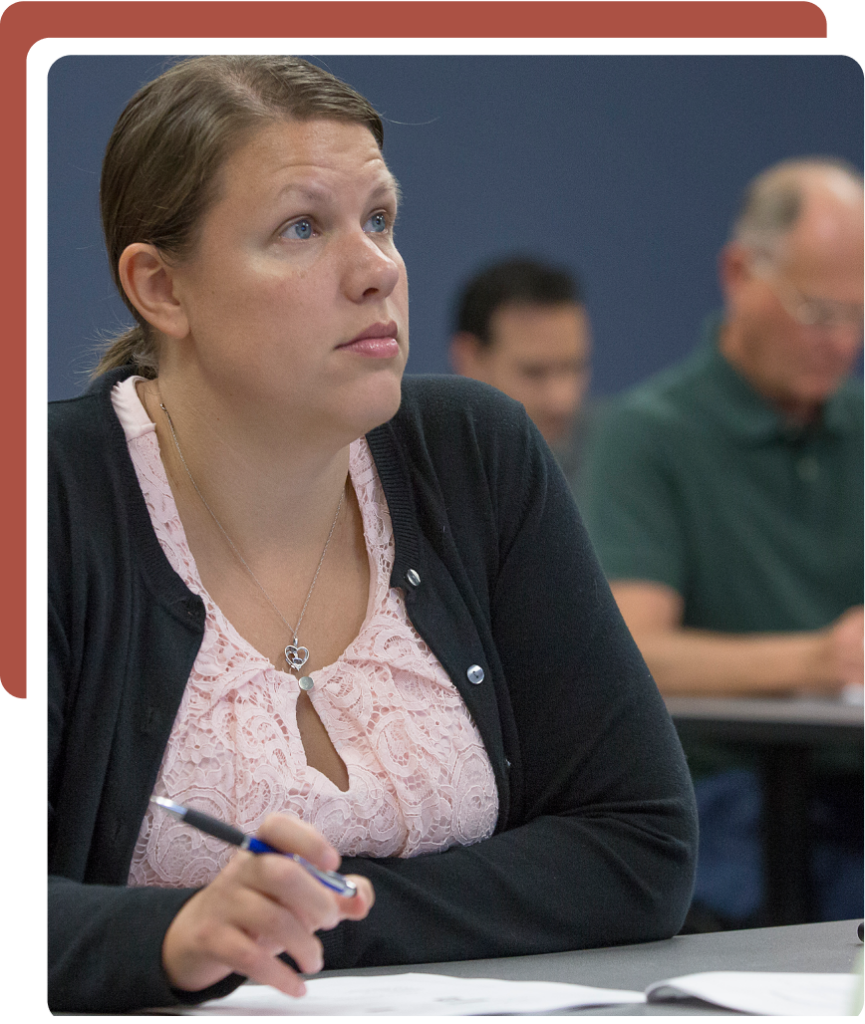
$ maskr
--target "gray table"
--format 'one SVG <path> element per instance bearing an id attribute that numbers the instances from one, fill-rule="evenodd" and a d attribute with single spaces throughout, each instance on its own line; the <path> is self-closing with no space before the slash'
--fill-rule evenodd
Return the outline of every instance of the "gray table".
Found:
<path id="1" fill-rule="evenodd" d="M 715 932 L 705 935 L 682 935 L 660 942 L 645 942 L 640 945 L 531 956 L 509 956 L 497 959 L 393 968 L 368 968 L 362 971 L 328 971 L 320 977 L 335 977 L 345 974 L 400 974 L 407 971 L 455 975 L 461 978 L 503 978 L 515 981 L 562 981 L 605 988 L 622 988 L 642 991 L 656 981 L 704 971 L 796 971 L 834 974 L 851 972 L 862 945 L 857 936 L 858 921 L 840 921 L 817 925 L 795 925 L 782 928 L 760 928 L 731 932 Z M 543 1015 L 549 1017 L 737 1017 L 742 1015 L 706 1005 L 695 998 L 673 1002 L 566 1011 Z"/>
<path id="2" fill-rule="evenodd" d="M 773 745 L 800 744 L 812 745 L 861 738 L 863 729 L 863 705 L 846 703 L 833 699 L 803 698 L 741 698 L 665 697 L 665 703 L 675 723 L 683 734 L 701 738 L 731 740 Z"/>
<path id="3" fill-rule="evenodd" d="M 764 795 L 764 839 L 767 891 L 763 912 L 764 923 L 774 925 L 813 921 L 815 916 L 810 874 L 810 828 L 809 811 L 812 780 L 811 756 L 815 748 L 826 744 L 863 742 L 863 706 L 828 698 L 727 698 L 669 697 L 664 699 L 682 740 L 707 740 L 746 744 L 759 751 Z"/>
<path id="4" fill-rule="evenodd" d="M 655 981 L 708 970 L 724 970 L 849 973 L 863 947 L 857 936 L 858 921 L 836 922 L 679 936 L 663 941 L 609 948 L 542 955 L 345 971 L 325 971 L 318 977 L 334 977 L 344 975 L 385 975 L 411 971 L 466 977 L 482 977 L 529 981 L 554 981 L 642 991 Z M 694 999 L 658 1004 L 630 1004 L 566 1012 L 562 1015 L 714 1015 L 730 1013 Z"/>
<path id="5" fill-rule="evenodd" d="M 653 982 L 706 971 L 745 971 L 847 973 L 856 967 L 863 948 L 857 934 L 858 920 L 847 921 L 678 936 L 667 940 L 625 946 L 528 956 L 322 972 L 314 977 L 377 976 L 416 972 L 522 981 L 554 981 L 643 992 Z M 562 1012 L 555 1015 L 730 1015 L 730 1011 L 693 999 L 648 1004 L 623 1004 Z M 182 1009 L 154 1010 L 150 1014 L 183 1015 Z"/>

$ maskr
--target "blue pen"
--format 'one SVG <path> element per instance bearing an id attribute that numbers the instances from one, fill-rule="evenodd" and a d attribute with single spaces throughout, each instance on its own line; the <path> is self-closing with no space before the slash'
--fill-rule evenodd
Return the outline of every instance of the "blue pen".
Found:
<path id="1" fill-rule="evenodd" d="M 202 812 L 184 807 L 164 797 L 152 796 L 150 801 L 202 832 L 256 854 L 265 853 L 274 853 L 291 858 L 328 888 L 344 896 L 355 896 L 357 891 L 356 885 L 338 872 L 321 870 L 297 854 L 285 853 L 254 837 L 246 835 L 240 830 Z"/>

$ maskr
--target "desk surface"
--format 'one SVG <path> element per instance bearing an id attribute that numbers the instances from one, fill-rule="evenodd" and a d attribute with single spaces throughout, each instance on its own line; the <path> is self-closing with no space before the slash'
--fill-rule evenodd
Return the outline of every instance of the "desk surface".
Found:
<path id="1" fill-rule="evenodd" d="M 665 703 L 680 733 L 688 736 L 770 743 L 814 744 L 834 740 L 861 740 L 864 718 L 862 705 L 833 699 L 784 697 L 760 698 L 666 697 Z"/>
<path id="2" fill-rule="evenodd" d="M 361 975 L 383 975 L 413 971 L 464 977 L 485 977 L 528 981 L 533 980 L 556 981 L 642 991 L 652 983 L 668 978 L 710 970 L 775 971 L 849 973 L 862 946 L 857 934 L 858 920 L 679 936 L 667 940 L 636 945 L 532 956 L 343 971 L 326 971 L 320 976 Z M 582 1015 L 711 1015 L 731 1012 L 690 1000 L 673 1003 L 624 1005 L 573 1012 Z"/>
<path id="3" fill-rule="evenodd" d="M 642 991 L 654 982 L 704 971 L 745 971 L 847 973 L 855 967 L 863 947 L 857 936 L 858 920 L 678 936 L 668 940 L 626 946 L 529 956 L 323 972 L 315 977 L 372 976 L 417 972 L 523 981 L 558 981 L 601 987 Z M 653 1004 L 625 1004 L 556 1013 L 560 1015 L 731 1015 L 729 1011 L 693 999 Z M 153 1011 L 162 1014 L 183 1014 L 182 1009 Z"/>

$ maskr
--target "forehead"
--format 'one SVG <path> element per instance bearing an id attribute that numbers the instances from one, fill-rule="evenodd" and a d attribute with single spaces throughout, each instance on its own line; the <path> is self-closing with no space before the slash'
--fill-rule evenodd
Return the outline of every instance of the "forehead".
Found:
<path id="1" fill-rule="evenodd" d="M 781 261 L 787 271 L 796 277 L 801 285 L 829 291 L 830 295 L 836 289 L 861 291 L 863 272 L 863 208 L 861 193 L 842 199 L 827 192 L 810 197 L 800 218 L 787 235 L 782 244 Z"/>
<path id="2" fill-rule="evenodd" d="M 233 192 L 265 191 L 277 194 L 288 189 L 323 196 L 335 187 L 363 189 L 371 186 L 396 192 L 397 184 L 387 167 L 373 134 L 366 126 L 355 123 L 320 119 L 301 121 L 285 119 L 268 123 L 248 136 L 226 159 L 216 177 L 220 199 Z"/>
<path id="3" fill-rule="evenodd" d="M 584 348 L 588 342 L 588 324 L 584 307 L 572 302 L 562 302 L 553 304 L 521 303 L 508 303 L 501 306 L 493 313 L 490 324 L 494 345 L 531 350 L 547 345 L 563 347 Z"/>

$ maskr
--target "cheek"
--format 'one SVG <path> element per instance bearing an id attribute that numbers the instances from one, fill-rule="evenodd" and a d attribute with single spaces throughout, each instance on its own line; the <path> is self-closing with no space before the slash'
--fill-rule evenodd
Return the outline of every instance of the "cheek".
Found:
<path id="1" fill-rule="evenodd" d="M 199 268 L 182 283 L 182 300 L 188 315 L 192 334 L 200 337 L 231 333 L 237 322 L 248 322 L 256 304 L 250 300 L 254 291 L 250 286 L 249 276 L 236 264 L 232 266 L 211 259 L 206 266 Z"/>
<path id="2" fill-rule="evenodd" d="M 789 318 L 780 316 L 774 311 L 762 306 L 753 318 L 751 336 L 755 357 L 764 364 L 772 367 L 776 374 L 784 375 L 795 371 L 795 366 L 804 353 L 803 342 L 798 326 L 789 322 Z"/>
<path id="3" fill-rule="evenodd" d="M 283 341 L 292 336 L 304 336 L 314 333 L 323 326 L 323 313 L 328 307 L 306 274 L 296 274 L 289 278 L 275 275 L 260 275 L 236 280 L 229 284 L 220 301 L 225 324 L 232 324 L 250 334 L 254 333 L 261 341 L 271 337 Z"/>
<path id="4" fill-rule="evenodd" d="M 404 325 L 407 326 L 408 309 L 409 305 L 408 286 L 407 274 L 405 266 L 400 259 L 398 263 L 400 269 L 400 273 L 398 281 L 392 293 L 392 300 L 396 305 L 404 321 Z"/>

